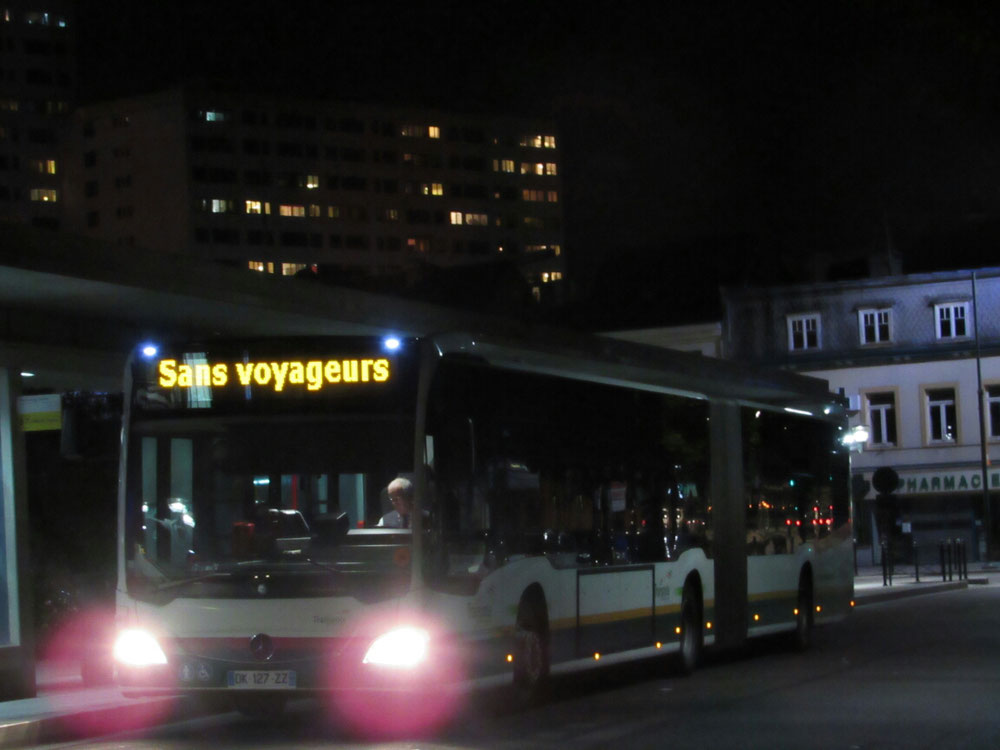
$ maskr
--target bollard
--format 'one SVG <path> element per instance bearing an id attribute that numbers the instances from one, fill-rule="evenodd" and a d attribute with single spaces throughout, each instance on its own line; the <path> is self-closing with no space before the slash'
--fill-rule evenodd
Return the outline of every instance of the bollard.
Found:
<path id="1" fill-rule="evenodd" d="M 940 562 L 942 579 L 943 582 L 947 581 L 946 573 L 945 554 L 945 544 L 943 541 L 939 543 Z"/>
<path id="2" fill-rule="evenodd" d="M 959 538 L 956 542 L 956 562 L 959 576 L 959 580 L 967 580 L 968 576 L 967 571 L 967 558 L 965 540 Z"/>
<path id="3" fill-rule="evenodd" d="M 945 541 L 945 551 L 947 563 L 947 570 L 948 574 L 947 579 L 949 582 L 953 580 L 953 544 L 951 539 Z"/>
<path id="4" fill-rule="evenodd" d="M 883 541 L 880 546 L 881 548 L 881 557 L 883 580 L 883 586 L 891 586 L 891 578 L 889 573 L 888 558 L 888 549 L 887 544 Z"/>
<path id="5" fill-rule="evenodd" d="M 915 575 L 915 582 L 920 583 L 919 562 L 919 553 L 918 546 L 915 540 L 913 543 L 913 555 Z"/>

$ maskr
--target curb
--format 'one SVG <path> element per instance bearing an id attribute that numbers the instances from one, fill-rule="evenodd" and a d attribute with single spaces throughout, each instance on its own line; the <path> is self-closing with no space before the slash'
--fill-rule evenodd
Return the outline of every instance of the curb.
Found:
<path id="1" fill-rule="evenodd" d="M 967 589 L 970 582 L 967 580 L 935 583 L 913 583 L 899 584 L 895 587 L 886 587 L 880 591 L 862 596 L 855 595 L 856 606 L 862 606 L 906 597 L 943 592 L 952 590 Z"/>
<path id="2" fill-rule="evenodd" d="M 176 720 L 190 713 L 185 705 L 172 698 L 154 698 L 127 704 L 113 704 L 70 710 L 63 712 L 54 711 L 46 715 L 30 718 L 0 722 L 0 748 L 22 748 L 81 739 L 100 735 L 131 731 Z"/>

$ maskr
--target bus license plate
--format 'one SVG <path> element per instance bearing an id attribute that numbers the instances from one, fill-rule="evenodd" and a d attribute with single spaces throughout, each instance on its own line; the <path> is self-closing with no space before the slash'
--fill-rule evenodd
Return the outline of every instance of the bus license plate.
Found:
<path id="1" fill-rule="evenodd" d="M 228 687 L 236 689 L 296 689 L 296 672 L 292 670 L 276 670 L 272 671 L 256 670 L 237 670 L 228 672 Z"/>

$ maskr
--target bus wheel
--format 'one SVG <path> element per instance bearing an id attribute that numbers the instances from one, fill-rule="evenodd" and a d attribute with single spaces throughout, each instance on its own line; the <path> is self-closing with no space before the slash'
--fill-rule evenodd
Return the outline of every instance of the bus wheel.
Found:
<path id="1" fill-rule="evenodd" d="M 804 570 L 801 575 L 798 590 L 795 619 L 795 629 L 792 634 L 791 641 L 792 646 L 795 650 L 802 651 L 808 648 L 811 640 L 811 632 L 813 624 L 813 601 L 811 579 L 808 572 Z"/>
<path id="2" fill-rule="evenodd" d="M 693 584 L 687 584 L 684 589 L 681 608 L 681 628 L 679 650 L 677 660 L 680 672 L 685 675 L 693 673 L 700 660 L 703 647 L 703 638 L 700 602 Z"/>
<path id="3" fill-rule="evenodd" d="M 546 691 L 549 673 L 549 658 L 544 617 L 540 614 L 538 605 L 525 599 L 519 607 L 515 631 L 516 650 L 514 656 L 514 703 L 519 706 L 526 706 L 541 701 Z"/>

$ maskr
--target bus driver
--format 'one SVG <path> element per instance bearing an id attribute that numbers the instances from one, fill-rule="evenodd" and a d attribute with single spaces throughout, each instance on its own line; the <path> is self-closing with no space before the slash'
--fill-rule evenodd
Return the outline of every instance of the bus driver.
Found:
<path id="1" fill-rule="evenodd" d="M 377 525 L 381 527 L 392 528 L 410 528 L 410 515 L 413 504 L 413 486 L 411 481 L 403 477 L 397 477 L 388 484 L 387 489 L 388 496 L 393 506 L 393 510 L 383 515 Z"/>

